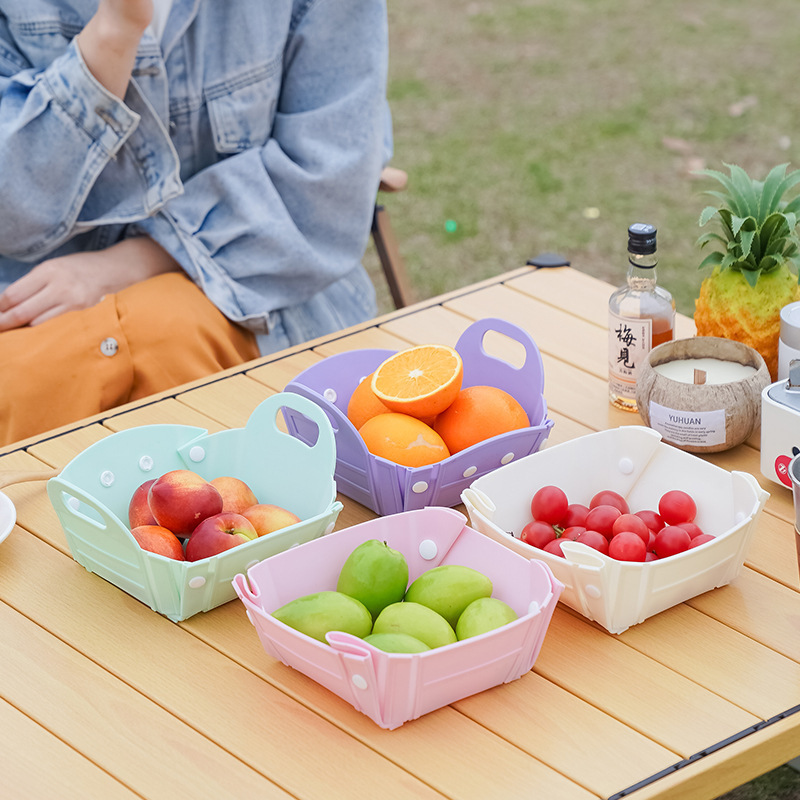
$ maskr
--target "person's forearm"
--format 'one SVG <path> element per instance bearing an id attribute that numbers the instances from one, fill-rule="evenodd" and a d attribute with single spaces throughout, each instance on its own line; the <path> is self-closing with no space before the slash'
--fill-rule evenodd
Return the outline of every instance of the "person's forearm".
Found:
<path id="1" fill-rule="evenodd" d="M 124 97 L 134 64 L 139 41 L 152 16 L 152 6 L 146 3 L 141 4 L 141 13 L 135 14 L 120 13 L 118 4 L 101 0 L 97 11 L 77 38 L 78 47 L 87 66 L 97 80 L 110 92 L 120 98 Z M 138 1 L 133 5 L 140 7 Z"/>

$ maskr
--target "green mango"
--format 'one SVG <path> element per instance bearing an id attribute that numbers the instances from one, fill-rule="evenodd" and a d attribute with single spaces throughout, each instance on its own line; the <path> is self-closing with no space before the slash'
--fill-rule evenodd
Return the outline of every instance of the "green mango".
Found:
<path id="1" fill-rule="evenodd" d="M 397 633 L 373 633 L 365 637 L 364 641 L 383 651 L 391 653 L 417 653 L 426 651 L 432 649 L 420 640 L 408 634 L 399 632 Z"/>
<path id="2" fill-rule="evenodd" d="M 490 597 L 483 597 L 475 600 L 466 607 L 459 618 L 456 627 L 457 638 L 461 640 L 491 631 L 517 619 L 518 615 L 512 608 L 498 598 Z"/>
<path id="3" fill-rule="evenodd" d="M 455 630 L 459 616 L 472 601 L 481 597 L 490 597 L 493 589 L 492 581 L 485 574 L 464 565 L 450 564 L 432 568 L 424 572 L 409 586 L 405 596 L 406 601 L 422 604 L 441 614 Z"/>
<path id="4" fill-rule="evenodd" d="M 366 607 L 359 601 L 345 594 L 335 591 L 322 591 L 294 599 L 273 612 L 272 616 L 289 626 L 326 644 L 325 633 L 332 631 L 343 631 L 362 638 L 370 634 L 372 627 L 372 618 Z"/>
<path id="5" fill-rule="evenodd" d="M 361 543 L 350 553 L 343 566 L 338 577 L 337 590 L 357 599 L 365 605 L 375 620 L 381 610 L 392 603 L 402 601 L 408 584 L 409 574 L 407 562 L 402 553 L 389 547 L 385 542 L 373 539 Z"/>
<path id="6" fill-rule="evenodd" d="M 417 603 L 402 601 L 390 605 L 383 609 L 375 621 L 373 627 L 373 633 L 405 633 L 425 643 L 428 647 L 433 648 L 453 643 L 457 641 L 454 629 L 449 624 L 441 615 L 426 606 Z"/>

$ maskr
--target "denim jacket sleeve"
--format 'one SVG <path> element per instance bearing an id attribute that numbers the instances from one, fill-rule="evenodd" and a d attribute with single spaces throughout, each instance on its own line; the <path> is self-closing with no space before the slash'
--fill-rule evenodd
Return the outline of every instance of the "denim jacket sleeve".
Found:
<path id="1" fill-rule="evenodd" d="M 16 44 L 5 17 L 0 11 L 0 228 L 0 260 L 34 263 L 58 253 L 66 243 L 75 248 L 82 233 L 103 227 L 130 235 L 149 235 L 164 246 L 227 316 L 263 333 L 270 311 L 302 303 L 359 266 L 365 247 L 381 169 L 392 145 L 385 94 L 388 51 L 385 0 L 285 0 L 268 7 L 286 9 L 286 37 L 279 68 L 280 91 L 274 108 L 236 107 L 246 93 L 220 87 L 207 105 L 217 158 L 196 171 L 184 169 L 171 142 L 164 113 L 157 113 L 146 91 L 134 78 L 123 102 L 104 90 L 89 73 L 73 40 L 86 20 L 77 20 L 70 33 L 61 14 L 57 34 L 66 38 L 58 57 L 43 65 Z M 247 147 L 225 125 L 230 120 L 254 119 L 260 114 L 271 122 L 262 141 Z M 223 4 L 197 3 L 198 15 L 229 12 Z M 262 0 L 239 0 L 237 19 L 242 8 L 260 6 Z"/>
<path id="2" fill-rule="evenodd" d="M 269 312 L 302 303 L 359 266 L 366 246 L 381 169 L 387 158 L 388 114 L 385 95 L 388 48 L 384 0 L 306 0 L 295 16 L 283 59 L 282 84 L 269 138 L 263 146 L 244 149 L 195 174 L 185 182 L 185 194 L 168 202 L 160 212 L 134 226 L 163 245 L 229 317 L 264 333 Z M 215 136 L 225 142 L 224 113 L 217 114 Z M 227 113 L 237 114 L 233 105 Z"/>

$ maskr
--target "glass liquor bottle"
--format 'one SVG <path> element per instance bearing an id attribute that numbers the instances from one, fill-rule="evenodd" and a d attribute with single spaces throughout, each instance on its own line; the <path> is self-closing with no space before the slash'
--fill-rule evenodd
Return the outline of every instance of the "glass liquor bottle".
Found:
<path id="1" fill-rule="evenodd" d="M 657 283 L 657 266 L 656 227 L 643 223 L 635 223 L 628 228 L 628 261 L 627 282 L 609 297 L 609 398 L 612 406 L 636 413 L 636 380 L 639 367 L 653 347 L 674 338 L 675 304 L 671 294 Z"/>

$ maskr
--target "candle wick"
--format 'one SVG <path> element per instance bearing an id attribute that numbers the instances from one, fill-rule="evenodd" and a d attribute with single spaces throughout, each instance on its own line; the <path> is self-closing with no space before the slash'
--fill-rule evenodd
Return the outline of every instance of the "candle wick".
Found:
<path id="1" fill-rule="evenodd" d="M 697 385 L 705 384 L 707 375 L 705 370 L 699 369 L 694 369 L 694 384 Z"/>

